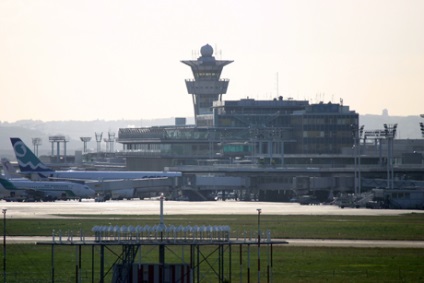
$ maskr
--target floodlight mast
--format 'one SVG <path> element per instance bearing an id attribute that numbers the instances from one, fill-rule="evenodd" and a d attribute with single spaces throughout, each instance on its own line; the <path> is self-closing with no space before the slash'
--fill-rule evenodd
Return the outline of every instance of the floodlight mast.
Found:
<path id="1" fill-rule="evenodd" d="M 105 138 L 103 139 L 106 144 L 106 152 L 114 152 L 114 143 L 116 139 L 115 137 L 115 133 L 111 132 L 108 132 L 108 138 Z"/>
<path id="2" fill-rule="evenodd" d="M 80 137 L 80 138 L 84 145 L 83 150 L 84 153 L 88 152 L 87 151 L 87 144 L 90 140 L 91 142 L 91 137 Z"/>
<path id="3" fill-rule="evenodd" d="M 39 146 L 43 143 L 42 142 L 41 138 L 37 138 L 39 137 L 35 138 L 32 138 L 32 143 L 34 147 L 34 153 L 37 157 L 38 155 L 38 150 Z"/>
<path id="4" fill-rule="evenodd" d="M 97 153 L 100 153 L 101 149 L 101 144 L 103 132 L 95 132 L 95 136 L 97 144 Z"/>
<path id="5" fill-rule="evenodd" d="M 384 131 L 387 142 L 387 188 L 389 189 L 393 189 L 394 185 L 394 178 L 393 157 L 393 141 L 396 136 L 397 127 L 397 123 L 393 124 L 384 124 Z"/>
<path id="6" fill-rule="evenodd" d="M 64 158 L 64 162 L 66 162 L 67 156 L 67 154 L 66 143 L 69 142 L 69 137 L 62 135 L 55 135 L 53 136 L 49 136 L 49 142 L 51 142 L 51 156 L 54 157 L 54 144 L 56 144 L 57 148 L 57 156 L 56 158 L 57 162 L 60 162 L 60 143 L 63 143 L 64 145 L 64 155 L 63 153 Z"/>

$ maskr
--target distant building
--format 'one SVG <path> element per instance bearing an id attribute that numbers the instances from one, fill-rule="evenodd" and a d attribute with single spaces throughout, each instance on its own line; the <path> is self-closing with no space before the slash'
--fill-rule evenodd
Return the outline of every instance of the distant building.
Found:
<path id="1" fill-rule="evenodd" d="M 389 116 L 388 110 L 387 109 L 383 109 L 382 114 L 382 116 L 387 117 Z"/>

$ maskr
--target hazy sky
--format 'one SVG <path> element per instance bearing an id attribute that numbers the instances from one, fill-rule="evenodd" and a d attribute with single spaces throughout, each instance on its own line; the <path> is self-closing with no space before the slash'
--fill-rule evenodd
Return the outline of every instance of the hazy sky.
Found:
<path id="1" fill-rule="evenodd" d="M 344 103 L 361 114 L 381 114 L 383 109 L 388 109 L 390 115 L 416 115 L 424 113 L 424 0 L 306 0 L 244 1 L 154 0 L 117 1 L 71 0 L 0 0 L 0 121 L 12 122 L 23 119 L 51 120 L 144 119 L 193 116 L 192 100 L 186 89 L 184 80 L 192 77 L 190 68 L 179 61 L 197 58 L 201 46 L 208 43 L 215 48 L 215 58 L 235 61 L 224 68 L 222 77 L 231 79 L 225 100 L 236 100 L 241 98 L 270 99 L 278 95 L 317 102 L 321 100 L 337 102 L 342 98 Z"/>

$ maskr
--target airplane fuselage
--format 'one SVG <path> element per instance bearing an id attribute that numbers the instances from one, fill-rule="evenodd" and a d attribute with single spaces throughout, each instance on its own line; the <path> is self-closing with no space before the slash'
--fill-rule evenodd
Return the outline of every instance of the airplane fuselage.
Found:
<path id="1" fill-rule="evenodd" d="M 182 175 L 181 172 L 152 171 L 49 171 L 51 172 L 46 171 L 44 172 L 39 172 L 39 174 L 46 175 L 46 177 L 51 177 L 60 179 L 89 180 L 125 180 L 148 179 L 160 178 L 173 177 L 179 177 Z"/>
<path id="2" fill-rule="evenodd" d="M 92 189 L 85 185 L 75 183 L 67 182 L 53 181 L 55 182 L 47 181 L 48 182 L 40 181 L 18 180 L 14 180 L 11 182 L 16 189 L 14 191 L 20 190 L 37 192 L 41 192 L 47 195 L 58 198 L 65 196 L 68 197 L 80 198 L 93 197 L 95 193 Z"/>

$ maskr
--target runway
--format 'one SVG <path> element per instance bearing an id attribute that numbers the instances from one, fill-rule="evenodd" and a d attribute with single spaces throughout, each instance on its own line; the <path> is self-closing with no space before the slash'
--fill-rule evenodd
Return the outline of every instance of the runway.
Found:
<path id="1" fill-rule="evenodd" d="M 289 246 L 318 247 L 342 247 L 349 248 L 347 247 L 358 248 L 415 248 L 424 249 L 424 241 L 400 241 L 386 240 L 388 241 L 380 240 L 344 240 L 336 239 L 338 240 L 330 239 L 272 239 L 278 241 L 287 241 Z M 7 244 L 35 244 L 38 242 L 51 242 L 53 237 L 47 236 L 7 236 Z M 90 237 L 84 237 L 87 242 L 95 240 L 91 237 Z M 63 241 L 66 241 L 66 237 L 64 237 Z M 57 237 L 55 241 L 58 241 Z M 74 239 L 77 240 L 77 237 Z"/>
<path id="2" fill-rule="evenodd" d="M 424 210 L 392 210 L 388 209 L 342 208 L 331 205 L 301 205 L 297 203 L 246 202 L 229 201 L 192 202 L 180 201 L 164 201 L 164 215 L 208 214 L 234 214 L 238 215 L 245 214 L 257 214 L 257 208 L 262 208 L 262 214 L 279 215 L 357 215 L 362 216 L 397 215 L 412 213 L 424 213 Z M 7 218 L 60 218 L 64 216 L 93 215 L 159 215 L 160 208 L 160 204 L 159 200 L 124 200 L 118 201 L 96 202 L 92 200 L 82 200 L 81 202 L 75 201 L 40 202 L 26 203 L 10 202 L 0 201 L 0 209 L 7 209 Z"/>

